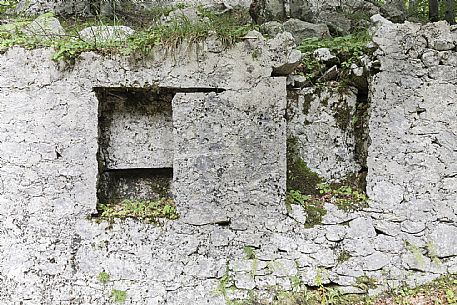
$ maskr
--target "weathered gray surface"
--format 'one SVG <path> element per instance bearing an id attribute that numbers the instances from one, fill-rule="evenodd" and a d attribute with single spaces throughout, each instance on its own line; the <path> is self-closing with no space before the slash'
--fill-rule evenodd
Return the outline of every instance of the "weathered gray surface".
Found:
<path id="1" fill-rule="evenodd" d="M 29 24 L 21 30 L 28 36 L 33 37 L 39 37 L 46 40 L 57 39 L 61 38 L 65 35 L 65 31 L 57 18 L 45 14 L 38 17 Z"/>
<path id="2" fill-rule="evenodd" d="M 99 132 L 100 158 L 103 162 L 106 169 L 152 168 L 162 168 L 173 167 L 173 152 L 174 148 L 173 141 L 172 102 L 173 93 L 153 94 L 146 90 L 136 92 L 132 90 L 126 93 L 117 87 L 114 91 L 106 88 L 104 93 L 99 93 Z"/>
<path id="3" fill-rule="evenodd" d="M 22 13 L 34 15 L 52 11 L 62 15 L 91 15 L 95 14 L 108 15 L 112 15 L 115 11 L 119 12 L 126 8 L 131 8 L 134 4 L 138 9 L 162 6 L 175 6 L 184 3 L 191 6 L 201 5 L 218 9 L 231 9 L 234 7 L 249 7 L 250 0 L 186 0 L 185 2 L 178 0 L 101 0 L 97 1 L 83 0 L 20 0 L 15 11 Z"/>
<path id="4" fill-rule="evenodd" d="M 337 180 L 350 174 L 359 172 L 362 166 L 355 155 L 356 147 L 356 142 L 354 130 L 354 120 L 357 102 L 357 91 L 354 87 L 344 92 L 340 92 L 335 88 L 324 89 L 310 88 L 305 88 L 296 92 L 290 91 L 288 102 L 288 137 L 295 139 L 302 158 L 314 172 L 327 179 Z"/>
<path id="5" fill-rule="evenodd" d="M 134 33 L 134 30 L 126 26 L 93 26 L 82 29 L 79 33 L 79 36 L 83 41 L 91 43 L 107 43 L 117 41 L 123 41 L 125 40 Z"/>
<path id="6" fill-rule="evenodd" d="M 84 54 L 74 67 L 66 71 L 50 60 L 52 52 L 45 49 L 30 51 L 14 47 L 0 58 L 1 159 L 0 228 L 2 237 L 0 246 L 1 282 L 0 303 L 22 304 L 108 304 L 112 289 L 127 290 L 129 304 L 151 304 L 167 302 L 171 304 L 221 304 L 223 299 L 214 295 L 219 280 L 225 272 L 226 262 L 243 258 L 243 247 L 247 245 L 260 246 L 265 222 L 276 223 L 275 216 L 282 217 L 285 182 L 285 77 L 271 78 L 271 53 L 265 41 L 252 39 L 224 53 L 179 53 L 177 58 L 163 59 L 158 51 L 153 60 L 136 63 L 127 59 L 106 58 L 90 53 Z M 181 219 L 162 228 L 133 221 L 116 224 L 110 230 L 107 223 L 97 224 L 85 218 L 95 211 L 97 183 L 98 118 L 99 114 L 111 123 L 103 125 L 101 143 L 106 143 L 107 166 L 111 168 L 168 166 L 171 154 L 175 175 L 176 200 Z M 145 87 L 153 89 L 157 86 L 182 91 L 173 100 L 173 135 L 168 134 L 170 114 L 158 115 L 152 101 L 137 101 L 140 107 L 134 107 L 120 95 L 100 106 L 93 88 Z M 173 151 L 159 153 L 154 160 L 148 152 L 144 136 L 160 148 L 166 141 L 161 141 L 161 136 L 170 137 Z M 104 286 L 96 277 L 103 269 L 111 275 L 111 281 Z M 260 48 L 262 54 L 253 62 L 250 52 Z M 282 57 L 275 56 L 276 63 L 287 62 L 287 50 Z M 136 133 L 139 145 L 132 145 Z M 159 127 L 167 127 L 165 131 L 153 130 Z"/>
<path id="7" fill-rule="evenodd" d="M 271 78 L 273 68 L 288 65 L 292 48 L 289 37 L 283 35 L 272 41 L 249 39 L 224 52 L 213 53 L 207 44 L 200 45 L 201 53 L 176 51 L 176 58 L 164 58 L 159 51 L 153 58 L 140 61 L 85 53 L 71 68 L 50 61 L 52 51 L 43 49 L 29 51 L 14 47 L 0 57 L 0 287 L 0 304 L 109 304 L 112 289 L 127 290 L 127 304 L 225 304 L 224 297 L 214 292 L 224 275 L 229 275 L 238 289 L 230 297 L 247 297 L 247 289 L 261 290 L 274 285 L 290 290 L 293 277 L 298 276 L 305 284 L 335 283 L 347 291 L 360 291 L 355 285 L 359 276 L 375 277 L 381 287 L 420 283 L 457 269 L 456 232 L 456 108 L 455 46 L 457 38 L 445 23 L 423 26 L 410 24 L 396 25 L 386 23 L 377 33 L 375 40 L 380 46 L 381 71 L 371 80 L 369 133 L 371 140 L 367 160 L 370 209 L 347 213 L 326 202 L 323 224 L 309 229 L 302 228 L 305 215 L 295 208 L 290 218 L 283 205 L 285 188 L 286 102 L 285 77 Z M 181 219 L 158 227 L 131 220 L 110 225 L 105 222 L 99 224 L 85 218 L 96 210 L 99 133 L 98 129 L 99 103 L 93 87 L 121 88 L 130 87 L 154 89 L 158 87 L 178 89 L 172 101 L 174 190 Z M 308 112 L 303 114 L 305 92 L 301 92 L 295 106 L 297 117 L 292 118 L 287 129 L 300 136 L 304 159 L 313 146 L 304 139 L 308 133 L 322 146 L 309 159 L 310 167 L 337 175 L 335 168 L 357 168 L 351 160 L 351 146 L 337 139 L 351 140 L 351 135 L 339 129 L 331 111 L 340 101 L 328 92 L 328 106 L 319 104 L 324 100 L 313 94 Z M 122 142 L 126 149 L 140 150 L 132 156 L 112 146 L 116 161 L 144 162 L 142 166 L 157 166 L 144 154 L 145 146 Z M 341 144 L 343 161 L 325 160 L 324 152 L 330 155 L 332 135 Z M 131 124 L 131 117 L 121 116 L 125 123 L 106 129 L 123 137 L 129 136 L 121 127 Z M 154 134 L 143 121 L 144 116 L 133 130 Z M 110 281 L 103 285 L 97 278 L 101 270 L 110 273 Z M 354 93 L 343 96 L 350 111 L 354 101 Z M 319 127 L 314 130 L 303 125 L 306 118 Z M 242 249 L 252 247 L 256 258 L 248 257 Z"/>

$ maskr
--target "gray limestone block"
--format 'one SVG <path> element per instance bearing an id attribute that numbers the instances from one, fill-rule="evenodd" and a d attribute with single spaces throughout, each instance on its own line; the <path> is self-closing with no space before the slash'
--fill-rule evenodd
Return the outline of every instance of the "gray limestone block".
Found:
<path id="1" fill-rule="evenodd" d="M 360 167 L 356 160 L 355 152 L 356 142 L 351 119 L 354 115 L 357 102 L 356 89 L 348 90 L 344 95 L 333 88 L 326 88 L 321 90 L 316 88 L 304 88 L 295 95 L 291 95 L 288 102 L 288 137 L 296 139 L 298 151 L 300 156 L 310 169 L 326 179 L 337 180 L 351 173 L 358 172 Z M 340 221 L 336 218 L 346 218 L 347 214 L 329 206 L 323 220 L 324 224 L 333 221 Z"/>
<path id="2" fill-rule="evenodd" d="M 327 212 L 324 216 L 322 222 L 322 224 L 327 225 L 333 225 L 345 223 L 350 221 L 360 216 L 356 213 L 351 213 L 343 211 L 339 209 L 334 205 L 327 202 L 324 206 Z"/>
<path id="3" fill-rule="evenodd" d="M 129 27 L 125 26 L 93 26 L 82 29 L 79 33 L 79 38 L 86 42 L 93 43 L 97 43 L 101 44 L 113 42 L 124 41 L 130 36 L 134 34 L 134 30 Z"/>
<path id="4" fill-rule="evenodd" d="M 289 214 L 289 216 L 293 218 L 296 221 L 301 224 L 304 224 L 307 218 L 307 217 L 306 213 L 301 205 L 292 204 L 291 207 Z"/>
<path id="5" fill-rule="evenodd" d="M 330 274 L 324 269 L 313 267 L 308 267 L 303 269 L 300 273 L 301 279 L 304 284 L 311 286 L 318 286 L 322 284 L 326 284 L 330 283 Z"/>
<path id="6" fill-rule="evenodd" d="M 455 52 L 451 51 L 442 51 L 444 52 L 439 52 L 440 60 L 444 65 L 457 66 L 457 55 Z"/>
<path id="7" fill-rule="evenodd" d="M 331 10 L 323 10 L 318 15 L 318 22 L 326 24 L 328 26 L 330 33 L 335 35 L 340 36 L 348 35 L 352 28 L 352 22 L 350 18 L 346 14 Z"/>
<path id="8" fill-rule="evenodd" d="M 271 262 L 270 261 L 270 266 L 272 270 L 272 274 L 278 277 L 288 277 L 296 275 L 298 271 L 297 266 L 294 260 L 284 259 L 278 259 Z"/>
<path id="9" fill-rule="evenodd" d="M 298 50 L 291 50 L 286 59 L 286 62 L 281 64 L 282 65 L 277 65 L 273 66 L 273 73 L 278 76 L 286 76 L 294 72 L 297 67 L 301 64 L 301 60 L 303 56 L 303 54 Z"/>
<path id="10" fill-rule="evenodd" d="M 214 278 L 218 277 L 218 275 L 222 274 L 225 269 L 226 265 L 225 260 L 217 260 L 210 258 L 205 258 L 197 258 L 197 260 L 190 261 L 187 265 L 185 269 L 186 274 L 193 276 L 199 279 L 203 279 Z"/>
<path id="11" fill-rule="evenodd" d="M 255 281 L 256 287 L 260 288 L 261 289 L 267 289 L 270 287 L 276 286 L 277 284 L 277 277 L 272 275 L 268 275 L 264 276 L 255 276 Z"/>
<path id="12" fill-rule="evenodd" d="M 400 253 L 403 249 L 404 245 L 402 240 L 399 238 L 397 238 L 383 234 L 379 234 L 375 237 L 374 242 L 374 248 L 379 251 L 387 253 Z"/>
<path id="13" fill-rule="evenodd" d="M 429 236 L 428 237 L 431 244 L 435 247 L 436 251 L 436 255 L 441 258 L 444 257 L 457 256 L 457 228 L 456 226 L 444 223 L 439 223 L 434 227 L 433 227 Z"/>
<path id="14" fill-rule="evenodd" d="M 343 242 L 343 249 L 347 251 L 352 256 L 366 256 L 371 254 L 375 251 L 373 243 L 371 241 L 364 238 L 352 239 L 348 239 L 346 238 Z"/>
<path id="15" fill-rule="evenodd" d="M 347 227 L 342 225 L 328 225 L 324 227 L 325 231 L 326 231 L 325 236 L 329 241 L 334 242 L 338 242 L 344 239 L 346 235 Z"/>
<path id="16" fill-rule="evenodd" d="M 401 227 L 400 225 L 402 231 L 407 233 L 416 234 L 421 232 L 425 230 L 426 226 L 426 225 L 424 222 L 420 221 L 415 222 L 410 220 L 406 220 L 401 223 Z"/>
<path id="17" fill-rule="evenodd" d="M 51 14 L 43 14 L 35 19 L 29 24 L 22 28 L 22 32 L 29 36 L 35 37 L 46 40 L 58 39 L 65 36 L 65 31 L 61 25 L 58 19 Z"/>
<path id="18" fill-rule="evenodd" d="M 256 286 L 256 282 L 251 274 L 247 273 L 236 273 L 234 279 L 236 288 L 241 289 L 245 289 L 250 290 L 255 288 Z"/>
<path id="19" fill-rule="evenodd" d="M 313 3 L 309 3 L 312 1 L 306 0 L 291 0 L 290 3 L 290 17 L 298 19 L 309 22 L 313 22 L 315 18 L 315 13 L 312 9 L 313 7 Z"/>
<path id="20" fill-rule="evenodd" d="M 284 27 L 283 26 L 280 22 L 276 21 L 270 21 L 261 25 L 260 28 L 261 33 L 266 35 L 269 37 L 274 37 L 278 34 L 284 31 Z"/>
<path id="21" fill-rule="evenodd" d="M 430 67 L 434 66 L 439 65 L 440 61 L 440 59 L 439 52 L 435 50 L 426 50 L 422 55 L 421 59 L 425 66 L 429 68 Z"/>
<path id="22" fill-rule="evenodd" d="M 335 64 L 338 60 L 336 56 L 332 54 L 328 48 L 318 48 L 313 52 L 313 56 L 320 62 L 324 63 L 328 63 L 330 65 Z"/>
<path id="23" fill-rule="evenodd" d="M 319 38 L 330 37 L 330 33 L 327 25 L 323 24 L 315 24 L 296 19 L 292 18 L 287 21 L 283 24 L 285 31 L 290 32 L 294 38 L 296 43 L 299 44 L 306 38 L 310 38 L 315 37 Z"/>
<path id="24" fill-rule="evenodd" d="M 376 234 L 371 217 L 370 218 L 364 217 L 359 217 L 349 222 L 349 227 L 347 231 L 347 237 L 355 239 L 356 238 L 372 238 L 376 236 Z"/>
<path id="25" fill-rule="evenodd" d="M 391 258 L 390 256 L 381 252 L 374 252 L 374 253 L 363 258 L 362 268 L 366 271 L 373 271 L 381 269 L 385 266 L 389 264 L 391 262 Z"/>
<path id="26" fill-rule="evenodd" d="M 314 260 L 314 262 L 317 266 L 322 267 L 328 268 L 333 267 L 336 265 L 336 257 L 335 252 L 331 249 L 322 247 L 318 252 L 310 255 Z"/>

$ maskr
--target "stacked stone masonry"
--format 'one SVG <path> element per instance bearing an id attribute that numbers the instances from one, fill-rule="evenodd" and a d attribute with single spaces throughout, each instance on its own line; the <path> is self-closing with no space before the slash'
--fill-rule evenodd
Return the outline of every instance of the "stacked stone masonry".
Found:
<path id="1" fill-rule="evenodd" d="M 223 279 L 229 279 L 237 289 L 229 291 L 229 298 L 244 298 L 251 289 L 261 292 L 274 285 L 290 291 L 293 278 L 300 278 L 304 284 L 315 286 L 319 277 L 324 284 L 335 283 L 348 292 L 361 292 L 356 279 L 376 277 L 378 285 L 373 292 L 404 283 L 419 284 L 444 274 L 457 272 L 457 167 L 457 124 L 456 33 L 443 23 L 422 26 L 413 23 L 393 24 L 386 22 L 375 32 L 374 41 L 379 47 L 375 55 L 381 62 L 381 70 L 370 79 L 370 106 L 367 190 L 370 208 L 347 214 L 328 202 L 322 224 L 308 229 L 287 214 L 284 202 L 286 182 L 286 137 L 295 135 L 300 139 L 302 156 L 311 168 L 328 178 L 335 178 L 364 166 L 353 160 L 355 138 L 335 120 L 332 112 L 342 100 L 351 113 L 357 98 L 354 90 L 341 98 L 330 90 L 318 94 L 315 89 L 305 89 L 287 104 L 285 77 L 271 77 L 273 68 L 286 64 L 291 50 L 284 41 L 249 39 L 223 52 L 201 45 L 200 52 L 179 50 L 174 58 L 162 57 L 159 49 L 152 58 L 139 61 L 86 53 L 72 66 L 52 62 L 52 50 L 12 48 L 0 57 L 0 298 L 0 304 L 111 304 L 113 289 L 127 292 L 126 304 L 227 304 L 217 288 Z M 122 141 L 113 146 L 105 145 L 111 161 L 103 163 L 121 168 L 173 167 L 173 191 L 180 218 L 159 226 L 134 220 L 98 223 L 86 217 L 95 212 L 100 161 L 100 144 L 104 142 L 100 126 L 101 100 L 96 88 L 172 90 L 171 111 L 172 133 L 150 134 L 146 124 L 154 120 L 130 119 L 133 113 L 120 112 L 125 123 L 110 125 L 110 135 L 122 135 Z M 143 136 L 150 137 L 151 144 L 168 151 L 156 158 L 150 158 Z M 138 147 L 124 137 L 127 125 L 138 134 Z M 101 271 L 110 274 L 109 282 L 103 284 L 98 278 Z M 169 126 L 168 114 L 157 121 L 160 126 Z M 286 108 L 294 114 L 286 126 Z M 306 100 L 308 111 L 302 111 Z"/>

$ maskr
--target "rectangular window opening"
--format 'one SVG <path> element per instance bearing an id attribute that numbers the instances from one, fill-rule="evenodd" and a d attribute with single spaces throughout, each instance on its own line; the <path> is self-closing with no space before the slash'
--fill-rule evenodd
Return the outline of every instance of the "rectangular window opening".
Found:
<path id="1" fill-rule="evenodd" d="M 98 148 L 98 156 L 99 172 L 97 185 L 98 209 L 100 214 L 100 205 L 113 204 L 119 204 L 126 200 L 138 202 L 155 201 L 165 198 L 172 198 L 173 168 L 173 139 L 172 106 L 173 92 L 169 90 L 126 88 L 94 88 L 99 104 L 98 127 L 99 131 Z"/>

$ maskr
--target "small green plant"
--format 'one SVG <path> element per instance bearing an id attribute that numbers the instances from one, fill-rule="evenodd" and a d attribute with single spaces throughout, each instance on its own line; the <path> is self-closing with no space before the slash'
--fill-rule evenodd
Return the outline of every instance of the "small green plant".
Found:
<path id="1" fill-rule="evenodd" d="M 342 263 L 348 261 L 351 257 L 350 253 L 346 250 L 344 250 L 344 249 L 340 251 L 338 255 L 337 260 L 338 263 Z"/>
<path id="2" fill-rule="evenodd" d="M 299 292 L 300 291 L 302 286 L 303 286 L 303 282 L 301 278 L 298 276 L 291 276 L 290 279 L 292 290 L 292 291 L 297 292 Z"/>
<path id="3" fill-rule="evenodd" d="M 201 8 L 199 14 L 203 17 L 195 21 L 188 18 L 184 15 L 177 17 L 168 23 L 164 24 L 158 22 L 161 16 L 169 14 L 174 8 L 167 7 L 163 8 L 157 7 L 148 12 L 144 20 L 148 20 L 150 24 L 144 24 L 131 36 L 126 41 L 88 42 L 83 40 L 77 32 L 82 28 L 81 24 L 70 24 L 66 30 L 67 35 L 52 40 L 26 36 L 20 29 L 16 31 L 3 31 L 0 27 L 0 52 L 4 51 L 10 47 L 16 45 L 31 49 L 41 47 L 51 47 L 55 49 L 53 60 L 63 60 L 71 62 L 82 53 L 90 51 L 106 54 L 120 54 L 128 56 L 134 54 L 146 56 L 150 54 L 153 48 L 160 45 L 172 51 L 183 43 L 191 44 L 200 42 L 210 36 L 216 36 L 225 47 L 229 47 L 246 35 L 251 30 L 257 28 L 248 22 L 245 14 L 235 10 L 222 14 L 218 14 Z M 106 25 L 101 18 L 92 22 L 83 23 L 85 27 L 93 25 Z M 116 19 L 108 24 L 118 25 Z"/>
<path id="4" fill-rule="evenodd" d="M 309 81 L 316 82 L 319 77 L 325 72 L 325 66 L 315 59 L 313 54 L 316 49 L 321 48 L 327 48 L 339 59 L 337 64 L 341 71 L 339 74 L 340 81 L 348 76 L 351 65 L 357 62 L 360 56 L 368 52 L 367 45 L 371 38 L 366 30 L 361 32 L 333 38 L 305 38 L 297 48 L 304 54 L 300 71 Z"/>
<path id="5" fill-rule="evenodd" d="M 427 243 L 426 245 L 427 255 L 435 265 L 440 265 L 441 263 L 440 259 L 438 257 L 437 250 L 433 243 Z"/>
<path id="6" fill-rule="evenodd" d="M 302 206 L 307 216 L 304 224 L 305 228 L 310 228 L 322 223 L 323 218 L 327 212 L 324 207 L 325 201 L 321 200 L 320 198 L 315 196 L 303 195 L 300 191 L 292 190 L 287 194 L 286 201 L 286 207 L 289 211 L 292 204 L 297 204 Z"/>
<path id="7" fill-rule="evenodd" d="M 236 289 L 234 285 L 234 280 L 230 273 L 229 266 L 228 262 L 226 268 L 226 269 L 224 274 L 219 281 L 215 291 L 216 295 L 220 295 L 224 297 L 224 299 L 228 305 L 236 305 L 237 303 L 236 301 L 232 301 L 229 297 L 229 290 L 234 290 Z"/>
<path id="8" fill-rule="evenodd" d="M 369 289 L 375 289 L 377 286 L 377 280 L 374 278 L 363 275 L 364 276 L 361 276 L 356 278 L 356 286 L 361 289 L 365 292 L 368 292 Z"/>
<path id="9" fill-rule="evenodd" d="M 113 289 L 111 295 L 112 298 L 114 302 L 119 303 L 125 303 L 125 302 L 127 299 L 127 293 L 126 291 Z"/>
<path id="10" fill-rule="evenodd" d="M 414 245 L 409 242 L 405 240 L 404 243 L 406 250 L 413 254 L 415 260 L 420 266 L 424 267 L 426 262 L 425 263 L 425 258 L 422 252 L 418 246 Z"/>
<path id="11" fill-rule="evenodd" d="M 251 269 L 250 273 L 252 277 L 254 277 L 257 271 L 258 262 L 254 248 L 250 246 L 245 246 L 243 250 L 245 255 L 245 258 L 249 260 L 251 260 Z"/>
<path id="12" fill-rule="evenodd" d="M 341 210 L 348 212 L 362 209 L 368 207 L 368 198 L 365 193 L 350 186 L 344 185 L 321 183 L 319 183 L 315 186 L 319 195 L 307 195 L 303 194 L 298 190 L 291 190 L 287 193 L 286 200 L 286 208 L 290 214 L 292 204 L 297 204 L 303 207 L 307 215 L 305 226 L 309 228 L 321 223 L 323 217 L 327 214 L 323 204 L 327 202 L 334 204 Z"/>
<path id="13" fill-rule="evenodd" d="M 398 304 L 418 304 L 419 302 L 426 304 L 446 304 L 453 305 L 457 303 L 457 299 L 455 297 L 457 293 L 457 274 L 450 274 L 438 278 L 427 284 L 412 288 L 406 286 L 400 287 L 392 291 L 388 292 L 386 298 L 391 300 Z"/>
<path id="14" fill-rule="evenodd" d="M 175 220 L 179 218 L 176 208 L 171 198 L 164 198 L 153 201 L 144 200 L 146 201 L 134 200 L 124 200 L 118 203 L 100 204 L 98 206 L 99 213 L 98 217 L 101 219 L 105 219 L 112 222 L 116 218 L 124 219 L 127 218 L 137 218 L 149 223 L 158 223 L 159 219 L 166 219 Z"/>
<path id="15" fill-rule="evenodd" d="M 368 207 L 368 198 L 365 193 L 350 186 L 346 185 L 331 185 L 324 183 L 318 185 L 319 192 L 322 196 L 329 200 L 341 210 L 348 212 L 362 209 Z"/>
<path id="16" fill-rule="evenodd" d="M 318 288 L 308 287 L 303 284 L 300 286 L 298 278 L 296 281 L 291 279 L 291 283 L 297 282 L 297 285 L 293 285 L 292 291 L 286 291 L 276 286 L 269 289 L 271 295 L 271 299 L 266 299 L 254 294 L 249 293 L 249 298 L 236 301 L 228 301 L 227 304 L 232 305 L 269 305 L 271 304 L 278 305 L 351 305 L 396 304 L 400 305 L 425 304 L 447 304 L 452 305 L 456 304 L 457 288 L 457 275 L 454 274 L 441 277 L 428 284 L 414 288 L 402 287 L 386 292 L 382 295 L 376 297 L 365 294 L 343 294 L 337 289 L 324 286 L 321 278 L 318 282 Z M 357 279 L 357 282 L 363 290 L 375 289 L 377 285 L 375 278 L 363 276 Z"/>
<path id="17" fill-rule="evenodd" d="M 256 258 L 256 254 L 254 248 L 250 246 L 245 246 L 243 249 L 243 251 L 245 255 L 246 259 L 254 259 Z"/>
<path id="18" fill-rule="evenodd" d="M 317 290 L 320 297 L 321 303 L 321 305 L 325 305 L 329 302 L 327 302 L 327 296 L 328 298 L 326 291 L 327 293 L 326 287 L 324 287 L 323 282 L 324 276 L 328 276 L 327 272 L 326 270 L 322 268 L 318 268 L 317 273 L 315 277 L 315 281 L 318 287 L 318 289 Z"/>
<path id="19" fill-rule="evenodd" d="M 110 279 L 110 275 L 107 272 L 103 271 L 101 272 L 100 272 L 98 276 L 98 280 L 103 284 L 104 284 L 108 283 Z"/>

